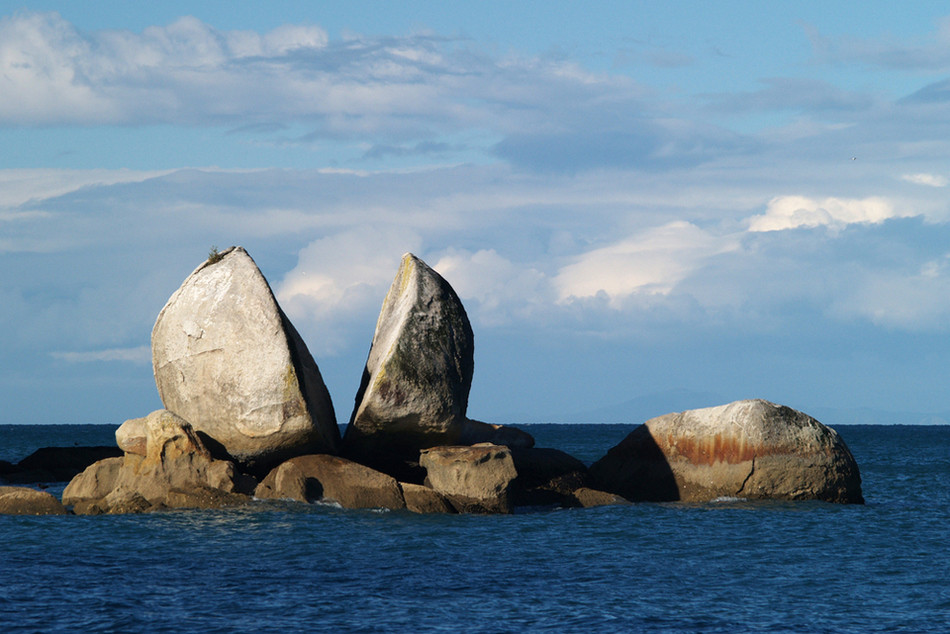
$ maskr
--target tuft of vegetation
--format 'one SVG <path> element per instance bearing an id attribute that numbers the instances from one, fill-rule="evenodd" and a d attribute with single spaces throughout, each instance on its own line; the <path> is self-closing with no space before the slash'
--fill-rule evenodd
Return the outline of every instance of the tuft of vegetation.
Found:
<path id="1" fill-rule="evenodd" d="M 213 245 L 210 250 L 207 261 L 208 264 L 214 264 L 218 262 L 223 258 L 223 254 L 219 253 L 218 247 Z"/>

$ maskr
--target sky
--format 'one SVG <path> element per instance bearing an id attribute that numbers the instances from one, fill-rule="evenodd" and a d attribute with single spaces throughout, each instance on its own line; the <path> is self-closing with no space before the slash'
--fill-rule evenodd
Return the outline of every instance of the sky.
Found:
<path id="1" fill-rule="evenodd" d="M 564 420 L 601 408 L 666 395 L 674 410 L 759 397 L 810 412 L 861 408 L 915 412 L 950 412 L 950 138 L 950 11 L 943 2 L 481 2 L 0 2 L 0 423 L 118 423 L 161 407 L 150 368 L 150 332 L 162 305 L 213 247 L 244 246 L 258 264 L 319 365 L 342 423 L 349 417 L 383 298 L 405 251 L 421 257 L 455 287 L 473 323 L 476 353 L 469 416 L 493 422 Z"/>

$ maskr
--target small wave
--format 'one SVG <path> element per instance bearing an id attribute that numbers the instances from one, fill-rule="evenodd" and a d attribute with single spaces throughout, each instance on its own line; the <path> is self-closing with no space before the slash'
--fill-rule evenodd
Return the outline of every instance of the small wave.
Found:
<path id="1" fill-rule="evenodd" d="M 748 498 L 737 497 L 733 496 L 720 496 L 710 501 L 710 503 L 728 503 L 747 502 Z"/>

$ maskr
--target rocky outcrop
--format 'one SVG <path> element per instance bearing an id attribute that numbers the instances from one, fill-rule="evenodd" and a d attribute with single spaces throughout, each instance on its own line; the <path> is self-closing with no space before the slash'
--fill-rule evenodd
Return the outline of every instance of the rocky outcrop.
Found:
<path id="1" fill-rule="evenodd" d="M 77 513 L 114 513 L 147 511 L 168 508 L 214 508 L 246 503 L 257 481 L 240 473 L 232 462 L 214 459 L 189 422 L 166 410 L 159 410 L 142 419 L 146 432 L 146 454 L 126 453 L 122 459 L 109 459 L 93 464 L 71 481 L 63 493 L 63 503 L 72 506 Z"/>
<path id="2" fill-rule="evenodd" d="M 511 496 L 511 485 L 518 475 L 509 447 L 484 443 L 471 446 L 445 446 L 429 448 L 421 452 L 420 463 L 427 473 L 426 485 L 444 496 L 458 512 L 473 513 L 511 513 L 513 506 Z"/>
<path id="3" fill-rule="evenodd" d="M 63 504 L 48 492 L 25 487 L 0 486 L 0 514 L 29 515 L 60 515 L 68 513 Z"/>
<path id="4" fill-rule="evenodd" d="M 45 447 L 37 450 L 14 465 L 10 465 L 4 469 L 5 473 L 0 473 L 7 482 L 18 484 L 49 482 L 67 482 L 95 462 L 110 457 L 120 456 L 122 452 L 114 447 L 103 446 L 77 447 Z"/>
<path id="5" fill-rule="evenodd" d="M 724 497 L 739 497 L 748 499 L 819 500 L 844 503 L 863 503 L 858 465 L 844 442 L 836 432 L 801 412 L 762 400 L 747 400 L 721 406 L 665 415 L 646 421 L 592 466 L 590 472 L 594 486 L 634 501 L 675 501 L 702 502 Z"/>
<path id="6" fill-rule="evenodd" d="M 417 465 L 419 451 L 427 447 L 485 442 L 504 443 L 509 446 L 533 446 L 533 440 L 529 434 L 516 429 L 469 420 L 466 413 L 474 366 L 473 332 L 462 304 L 452 288 L 441 276 L 412 254 L 405 254 L 395 279 L 384 301 L 351 418 L 344 437 L 345 450 L 358 460 L 393 474 L 402 480 L 417 481 L 422 472 L 410 468 Z"/>
<path id="7" fill-rule="evenodd" d="M 548 448 L 513 448 L 511 452 L 516 471 L 518 475 L 511 488 L 512 503 L 517 506 L 575 506 L 574 491 L 587 485 L 587 468 L 581 461 L 560 450 Z"/>
<path id="8" fill-rule="evenodd" d="M 310 453 L 337 453 L 340 437 L 331 400 L 318 368 L 302 339 L 279 307 L 267 281 L 244 248 L 233 247 L 202 263 L 171 297 L 157 318 L 152 334 L 153 367 L 158 390 L 165 408 L 184 418 L 215 447 L 218 442 L 228 455 L 244 466 L 261 472 L 289 457 Z"/>
<path id="9" fill-rule="evenodd" d="M 305 502 L 321 501 L 338 503 L 342 507 L 351 509 L 370 508 L 402 509 L 406 506 L 400 487 L 394 478 L 365 466 L 336 456 L 318 454 L 297 457 L 283 463 L 271 471 L 255 490 L 255 497 L 263 499 L 287 499 Z"/>

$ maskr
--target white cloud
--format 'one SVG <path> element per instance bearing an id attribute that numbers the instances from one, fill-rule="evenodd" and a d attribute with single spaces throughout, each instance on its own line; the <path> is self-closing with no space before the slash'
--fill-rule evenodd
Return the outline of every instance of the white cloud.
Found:
<path id="1" fill-rule="evenodd" d="M 564 302 L 572 298 L 594 297 L 603 292 L 609 297 L 612 306 L 619 306 L 621 298 L 636 293 L 667 295 L 682 280 L 713 256 L 739 249 L 738 239 L 733 236 L 716 236 L 688 222 L 677 221 L 644 232 L 606 247 L 600 248 L 581 255 L 575 262 L 562 268 L 554 280 L 560 301 Z"/>
<path id="2" fill-rule="evenodd" d="M 915 174 L 907 174 L 900 177 L 905 181 L 921 185 L 941 188 L 947 186 L 948 182 L 947 177 L 935 174 L 925 173 L 917 173 Z"/>
<path id="3" fill-rule="evenodd" d="M 488 326 L 509 323 L 513 320 L 527 319 L 534 311 L 541 309 L 549 299 L 548 281 L 545 275 L 530 265 L 518 264 L 500 255 L 493 249 L 483 249 L 475 252 L 454 248 L 448 250 L 430 265 L 449 282 L 463 301 L 471 318 L 480 324 Z"/>
<path id="4" fill-rule="evenodd" d="M 63 195 L 93 185 L 109 185 L 121 183 L 139 182 L 173 172 L 173 170 L 138 171 L 125 169 L 117 170 L 101 169 L 79 170 L 45 169 L 0 169 L 0 209 L 21 205 L 30 201 L 37 201 Z M 22 214 L 35 214 L 40 212 L 33 210 Z M 0 213 L 0 221 L 4 220 Z"/>
<path id="5" fill-rule="evenodd" d="M 274 290 L 278 300 L 298 329 L 309 331 L 310 336 L 305 337 L 312 352 L 316 354 L 331 354 L 348 343 L 349 327 L 356 316 L 377 315 L 405 251 L 419 251 L 421 239 L 417 232 L 396 226 L 379 225 L 352 228 L 338 234 L 315 240 L 299 252 L 297 265 L 287 273 Z"/>
<path id="6" fill-rule="evenodd" d="M 139 346 L 131 348 L 115 348 L 96 351 L 77 352 L 65 351 L 59 351 L 50 353 L 52 357 L 61 360 L 71 363 L 110 362 L 114 361 L 123 362 L 129 362 L 137 364 L 152 364 L 151 346 Z"/>
<path id="7" fill-rule="evenodd" d="M 756 232 L 778 231 L 799 228 L 809 228 L 823 226 L 838 228 L 855 223 L 866 223 L 877 224 L 894 217 L 907 217 L 913 214 L 897 212 L 889 200 L 878 197 L 859 199 L 828 198 L 816 199 L 803 196 L 779 196 L 770 200 L 765 213 L 749 218 L 749 231 Z"/>

